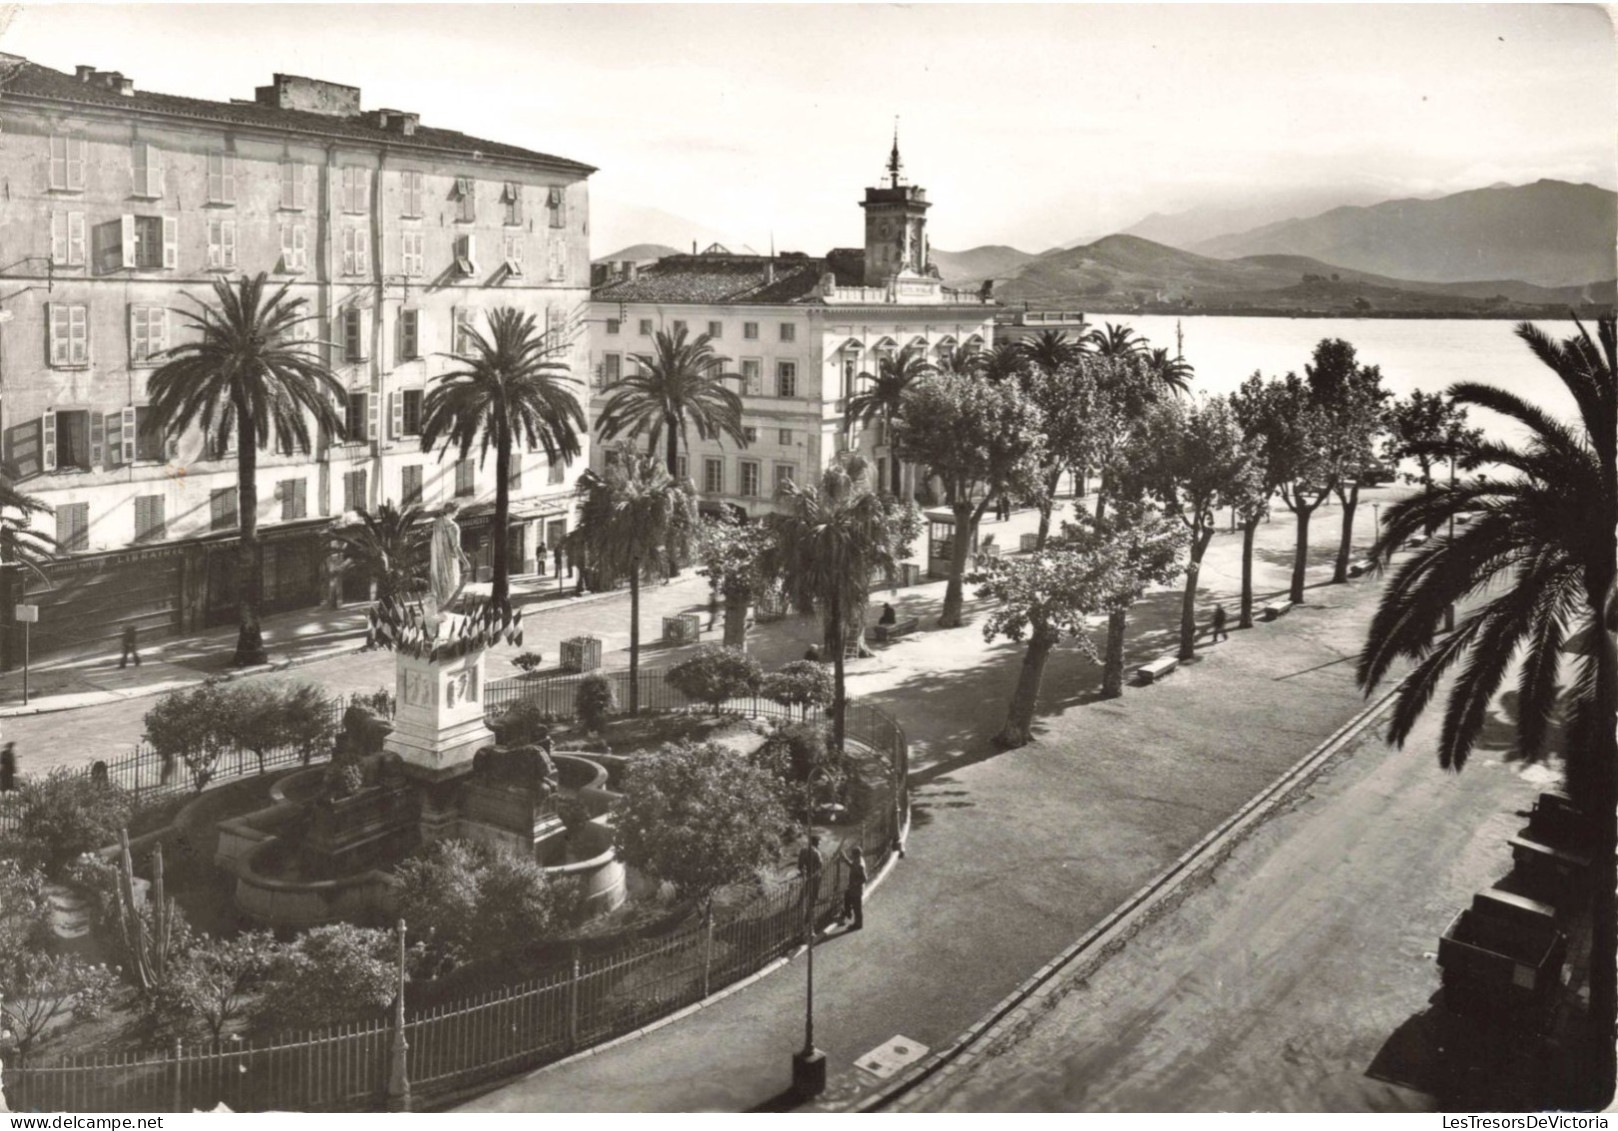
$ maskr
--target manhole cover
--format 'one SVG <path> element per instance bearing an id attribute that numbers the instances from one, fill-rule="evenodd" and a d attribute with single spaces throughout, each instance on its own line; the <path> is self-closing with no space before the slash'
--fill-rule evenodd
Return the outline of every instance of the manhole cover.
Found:
<path id="1" fill-rule="evenodd" d="M 857 1067 L 881 1079 L 887 1079 L 904 1067 L 920 1059 L 929 1051 L 927 1047 L 901 1035 L 895 1037 L 856 1059 Z"/>

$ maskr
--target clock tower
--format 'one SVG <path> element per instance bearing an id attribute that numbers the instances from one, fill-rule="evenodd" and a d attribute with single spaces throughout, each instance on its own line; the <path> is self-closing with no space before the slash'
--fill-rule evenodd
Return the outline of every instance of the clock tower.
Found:
<path id="1" fill-rule="evenodd" d="M 929 206 L 924 189 L 904 182 L 896 129 L 887 168 L 887 184 L 879 187 L 867 187 L 861 206 L 865 212 L 865 245 L 864 286 L 885 286 L 903 270 L 926 276 L 930 262 L 926 231 L 926 211 Z"/>

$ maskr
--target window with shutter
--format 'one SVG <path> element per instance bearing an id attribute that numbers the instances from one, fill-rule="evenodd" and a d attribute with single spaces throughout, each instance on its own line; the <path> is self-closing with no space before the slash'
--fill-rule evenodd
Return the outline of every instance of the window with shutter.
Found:
<path id="1" fill-rule="evenodd" d="M 468 497 L 475 494 L 475 468 L 472 460 L 459 460 L 455 466 L 455 496 L 460 497 Z"/>
<path id="2" fill-rule="evenodd" d="M 367 437 L 374 440 L 381 438 L 381 426 L 380 413 L 382 405 L 381 397 L 374 395 L 367 395 Z"/>
<path id="3" fill-rule="evenodd" d="M 509 226 L 514 226 L 523 224 L 522 193 L 520 184 L 509 182 L 504 187 L 502 198 L 505 212 L 504 223 Z"/>
<path id="4" fill-rule="evenodd" d="M 567 280 L 567 250 L 565 240 L 558 236 L 553 235 L 548 242 L 548 281 L 563 282 Z"/>
<path id="5" fill-rule="evenodd" d="M 66 304 L 50 304 L 48 317 L 49 353 L 52 366 L 60 368 L 81 367 L 89 364 L 88 321 L 88 309 L 86 305 Z"/>
<path id="6" fill-rule="evenodd" d="M 705 493 L 713 494 L 722 493 L 723 489 L 723 477 L 724 463 L 722 458 L 705 458 L 704 463 L 704 484 L 703 489 Z"/>
<path id="7" fill-rule="evenodd" d="M 58 551 L 67 553 L 82 552 L 89 550 L 88 535 L 88 503 L 77 503 L 75 504 L 57 504 L 56 509 L 56 537 Z"/>
<path id="8" fill-rule="evenodd" d="M 344 486 L 344 511 L 357 511 L 365 508 L 367 504 L 367 472 L 362 469 L 345 473 L 343 478 Z"/>
<path id="9" fill-rule="evenodd" d="M 402 496 L 402 505 L 407 506 L 421 504 L 423 497 L 423 468 L 419 465 L 411 465 L 402 468 L 401 492 Z"/>
<path id="10" fill-rule="evenodd" d="M 92 470 L 105 465 L 105 445 L 104 418 L 100 412 L 87 413 L 89 420 L 89 456 L 86 470 Z"/>
<path id="11" fill-rule="evenodd" d="M 160 495 L 136 496 L 134 501 L 135 505 L 136 540 L 141 542 L 161 539 L 166 536 L 166 527 L 164 497 Z"/>
<path id="12" fill-rule="evenodd" d="M 789 429 L 778 429 L 778 444 L 781 446 L 790 446 L 793 442 L 793 432 Z"/>
<path id="13" fill-rule="evenodd" d="M 237 529 L 238 523 L 237 489 L 233 487 L 228 488 L 215 489 L 210 492 L 210 529 L 215 532 Z"/>
<path id="14" fill-rule="evenodd" d="M 177 269 L 178 227 L 178 217 L 164 217 L 162 221 L 163 267 L 169 270 Z"/>
<path id="15" fill-rule="evenodd" d="M 565 469 L 565 465 L 560 462 L 553 462 L 548 465 L 547 485 L 561 485 L 564 481 Z"/>
<path id="16" fill-rule="evenodd" d="M 474 236 L 469 233 L 456 237 L 455 248 L 456 267 L 459 274 L 464 277 L 470 277 L 476 273 L 475 244 Z"/>
<path id="17" fill-rule="evenodd" d="M 118 222 L 118 248 L 116 269 L 130 269 L 137 266 L 137 240 L 135 219 L 134 215 L 122 215 Z"/>
<path id="18" fill-rule="evenodd" d="M 548 221 L 550 228 L 565 228 L 567 221 L 566 212 L 565 189 L 560 186 L 553 186 L 548 189 L 547 198 Z"/>
<path id="19" fill-rule="evenodd" d="M 622 378 L 622 355 L 614 353 L 604 355 L 603 386 L 608 386 L 618 383 Z"/>
<path id="20" fill-rule="evenodd" d="M 363 362 L 366 358 L 364 324 L 364 311 L 357 308 L 350 308 L 342 312 L 341 319 L 344 362 Z"/>
<path id="21" fill-rule="evenodd" d="M 797 370 L 795 361 L 779 361 L 777 365 L 777 396 L 784 398 L 793 398 L 797 396 Z"/>
<path id="22" fill-rule="evenodd" d="M 234 204 L 236 185 L 236 160 L 233 155 L 213 153 L 207 156 L 207 184 L 208 202 L 212 204 Z"/>
<path id="23" fill-rule="evenodd" d="M 405 436 L 415 436 L 420 435 L 424 394 L 421 389 L 408 389 L 400 392 L 401 434 Z"/>
<path id="24" fill-rule="evenodd" d="M 795 480 L 796 465 L 789 463 L 776 463 L 774 467 L 774 487 L 778 494 L 784 485 Z"/>
<path id="25" fill-rule="evenodd" d="M 165 458 L 165 439 L 155 416 L 147 406 L 138 406 L 132 409 L 126 409 L 125 413 L 133 413 L 132 417 L 126 417 L 125 442 L 133 442 L 135 446 L 134 458 L 141 462 L 162 462 Z"/>
<path id="26" fill-rule="evenodd" d="M 53 212 L 51 216 L 51 261 L 58 266 L 86 266 L 86 218 L 83 212 Z"/>
<path id="27" fill-rule="evenodd" d="M 343 253 L 343 275 L 364 275 L 369 273 L 369 231 L 362 227 L 352 227 L 344 230 L 342 239 Z"/>
<path id="28" fill-rule="evenodd" d="M 58 470 L 90 470 L 92 466 L 92 441 L 90 413 L 83 410 L 56 410 L 51 415 L 52 428 L 48 431 L 54 436 L 54 442 L 51 446 L 54 466 Z"/>
<path id="29" fill-rule="evenodd" d="M 87 144 L 86 139 L 59 135 L 53 135 L 50 140 L 50 189 L 57 191 L 82 191 L 85 185 L 85 173 Z"/>
<path id="30" fill-rule="evenodd" d="M 760 493 L 760 464 L 756 461 L 745 460 L 740 462 L 741 495 L 745 497 L 758 497 Z"/>
<path id="31" fill-rule="evenodd" d="M 762 395 L 762 360 L 755 358 L 741 360 L 741 373 L 744 379 L 744 391 L 746 395 L 757 396 Z"/>
<path id="32" fill-rule="evenodd" d="M 476 320 L 477 308 L 463 306 L 454 308 L 453 353 L 464 356 L 470 354 L 474 346 L 472 334 Z"/>
<path id="33" fill-rule="evenodd" d="M 44 470 L 48 471 L 56 469 L 56 415 L 54 409 L 47 409 L 41 419 L 41 442 L 40 446 Z"/>
<path id="34" fill-rule="evenodd" d="M 364 213 L 368 210 L 369 182 L 368 170 L 360 166 L 345 166 L 342 171 L 342 206 L 344 211 L 350 213 Z"/>
<path id="35" fill-rule="evenodd" d="M 363 392 L 352 392 L 347 395 L 345 403 L 345 439 L 350 443 L 360 443 L 368 440 L 367 427 L 369 416 L 367 408 L 367 394 Z"/>
<path id="36" fill-rule="evenodd" d="M 160 152 L 149 143 L 135 142 L 132 148 L 133 174 L 133 196 L 155 199 L 162 196 Z"/>
<path id="37" fill-rule="evenodd" d="M 474 222 L 476 218 L 476 207 L 475 188 L 473 179 L 469 177 L 457 177 L 455 183 L 454 197 L 457 203 L 456 222 Z"/>
<path id="38" fill-rule="evenodd" d="M 401 233 L 402 249 L 402 271 L 406 276 L 419 277 L 424 274 L 424 233 L 418 230 L 406 230 Z"/>
<path id="39" fill-rule="evenodd" d="M 508 234 L 503 238 L 504 265 L 508 275 L 518 277 L 522 276 L 523 256 L 523 240 L 520 235 Z"/>
<path id="40" fill-rule="evenodd" d="M 403 194 L 403 215 L 407 217 L 420 217 L 423 213 L 423 175 L 420 171 L 407 170 L 401 174 Z"/>
<path id="41" fill-rule="evenodd" d="M 291 210 L 301 210 L 307 207 L 308 183 L 308 168 L 302 161 L 288 160 L 281 163 L 281 208 Z"/>
<path id="42" fill-rule="evenodd" d="M 419 309 L 402 309 L 400 313 L 399 332 L 400 336 L 399 357 L 400 361 L 417 360 L 420 356 Z"/>
<path id="43" fill-rule="evenodd" d="M 511 492 L 520 492 L 522 488 L 523 476 L 523 468 L 519 456 L 514 454 L 511 460 L 508 481 L 508 487 Z"/>
<path id="44" fill-rule="evenodd" d="M 137 456 L 136 430 L 137 426 L 137 409 L 133 406 L 127 406 L 119 411 L 119 440 L 121 451 L 121 461 L 125 464 L 133 463 Z"/>

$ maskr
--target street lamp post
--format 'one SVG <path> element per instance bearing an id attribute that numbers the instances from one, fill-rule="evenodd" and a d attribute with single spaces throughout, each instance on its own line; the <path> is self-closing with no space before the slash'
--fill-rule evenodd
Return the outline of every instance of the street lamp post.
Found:
<path id="1" fill-rule="evenodd" d="M 1444 616 L 1444 631 L 1448 633 L 1453 632 L 1455 625 L 1455 608 L 1453 602 L 1446 605 Z M 1448 545 L 1453 548 L 1454 536 L 1454 522 L 1453 499 L 1451 505 L 1448 522 Z M 1450 476 L 1449 481 L 1452 493 L 1456 482 L 1456 468 L 1455 457 L 1452 450 L 1450 458 Z"/>
<path id="2" fill-rule="evenodd" d="M 824 1093 L 826 1083 L 826 1055 L 816 1048 L 814 1042 L 814 990 L 815 916 L 820 886 L 820 875 L 805 875 L 803 887 L 803 920 L 806 939 L 806 994 L 805 1035 L 803 1048 L 792 1056 L 792 1091 L 799 1099 L 808 1099 Z M 813 834 L 814 798 L 816 780 L 828 775 L 825 768 L 817 766 L 812 769 L 806 781 L 805 846 Z"/>

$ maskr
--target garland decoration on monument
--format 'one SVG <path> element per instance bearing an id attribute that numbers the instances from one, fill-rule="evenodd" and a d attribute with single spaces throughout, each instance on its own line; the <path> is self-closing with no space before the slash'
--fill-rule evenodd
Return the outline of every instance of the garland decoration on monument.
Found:
<path id="1" fill-rule="evenodd" d="M 436 634 L 429 628 L 427 610 L 423 604 L 389 596 L 368 610 L 367 648 L 384 647 L 413 658 L 435 663 L 448 661 L 502 643 L 520 647 L 524 644 L 522 610 L 513 610 L 509 600 L 498 603 L 485 599 L 472 602 L 467 610 L 438 624 Z"/>

